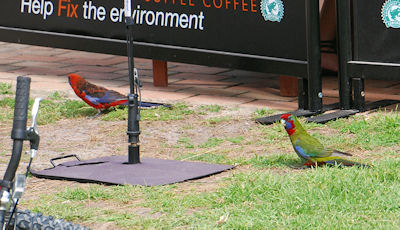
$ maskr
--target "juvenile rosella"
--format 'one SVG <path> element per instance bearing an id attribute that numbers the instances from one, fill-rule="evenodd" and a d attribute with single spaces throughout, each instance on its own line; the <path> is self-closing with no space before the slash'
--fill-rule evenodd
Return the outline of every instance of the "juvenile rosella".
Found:
<path id="1" fill-rule="evenodd" d="M 101 86 L 94 85 L 86 80 L 78 74 L 69 74 L 69 83 L 76 94 L 79 97 L 83 100 L 89 105 L 98 110 L 98 114 L 96 116 L 100 113 L 102 109 L 106 109 L 110 107 L 121 105 L 127 105 L 128 101 L 127 97 L 116 91 L 107 89 Z M 140 105 L 142 107 L 150 107 L 162 105 L 162 104 L 146 102 L 141 102 Z"/>
<path id="2" fill-rule="evenodd" d="M 327 164 L 332 165 L 336 164 L 346 166 L 354 166 L 369 167 L 368 165 L 348 160 L 342 158 L 345 157 L 352 156 L 351 154 L 343 152 L 329 148 L 324 147 L 317 139 L 309 135 L 306 131 L 301 125 L 297 118 L 293 115 L 289 114 L 285 114 L 281 116 L 281 122 L 284 126 L 289 136 L 294 149 L 297 154 L 303 161 L 305 166 L 311 166 Z"/>

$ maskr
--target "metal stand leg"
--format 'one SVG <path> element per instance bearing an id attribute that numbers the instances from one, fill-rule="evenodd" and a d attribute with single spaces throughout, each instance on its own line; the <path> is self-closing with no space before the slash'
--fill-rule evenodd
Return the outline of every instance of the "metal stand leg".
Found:
<path id="1" fill-rule="evenodd" d="M 322 112 L 322 87 L 321 64 L 320 41 L 320 34 L 319 13 L 319 0 L 306 0 L 306 25 L 307 35 L 307 57 L 308 63 L 307 67 L 308 73 L 308 109 L 313 112 L 319 113 Z"/>
<path id="2" fill-rule="evenodd" d="M 134 94 L 131 94 L 127 97 L 129 97 L 128 112 L 128 132 L 127 130 L 128 137 L 128 141 L 130 144 L 128 150 L 128 164 L 133 164 L 140 163 L 139 144 L 139 135 L 140 135 L 138 111 L 138 96 Z"/>
<path id="3" fill-rule="evenodd" d="M 139 145 L 129 145 L 128 148 L 128 164 L 135 164 L 140 163 L 140 156 Z"/>
<path id="4" fill-rule="evenodd" d="M 298 78 L 298 109 L 307 110 L 308 108 L 308 80 L 304 78 Z"/>
<path id="5" fill-rule="evenodd" d="M 360 78 L 354 78 L 353 81 L 354 99 L 353 108 L 359 110 L 360 112 L 364 112 L 366 110 L 365 103 L 365 94 L 364 83 L 364 79 Z"/>
<path id="6" fill-rule="evenodd" d="M 351 28 L 351 21 L 350 17 L 351 13 L 351 1 L 341 0 L 336 1 L 337 17 L 337 38 L 338 56 L 339 60 L 338 61 L 339 67 L 338 71 L 339 79 L 339 88 L 340 108 L 343 110 L 347 110 L 351 109 L 352 91 L 351 93 L 352 85 L 351 78 L 349 72 L 348 66 L 348 62 L 352 59 Z"/>
<path id="7" fill-rule="evenodd" d="M 139 124 L 140 117 L 138 100 L 139 82 L 137 72 L 134 67 L 133 40 L 133 27 L 134 23 L 132 17 L 126 17 L 127 31 L 127 37 L 128 61 L 129 73 L 130 89 L 130 93 L 128 96 L 128 126 L 127 130 L 129 146 L 128 147 L 128 164 L 135 164 L 140 163 L 139 142 L 139 137 L 140 133 Z"/>

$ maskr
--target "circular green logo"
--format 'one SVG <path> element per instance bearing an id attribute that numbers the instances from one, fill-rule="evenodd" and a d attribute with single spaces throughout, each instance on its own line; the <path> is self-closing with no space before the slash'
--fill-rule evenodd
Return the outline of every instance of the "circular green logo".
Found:
<path id="1" fill-rule="evenodd" d="M 400 0 L 388 0 L 383 4 L 381 13 L 382 19 L 387 28 L 400 28 Z"/>
<path id="2" fill-rule="evenodd" d="M 282 0 L 262 0 L 260 4 L 261 6 L 261 11 L 262 15 L 266 21 L 280 22 L 282 19 L 284 15 L 284 6 Z"/>

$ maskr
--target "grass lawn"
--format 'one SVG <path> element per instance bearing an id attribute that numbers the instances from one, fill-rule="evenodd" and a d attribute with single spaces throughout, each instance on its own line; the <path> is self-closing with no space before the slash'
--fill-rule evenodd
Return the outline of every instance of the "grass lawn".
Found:
<path id="1" fill-rule="evenodd" d="M 370 168 L 356 168 L 321 167 L 301 170 L 290 167 L 300 163 L 281 124 L 266 126 L 255 123 L 254 119 L 277 111 L 262 110 L 252 111 L 237 108 L 217 106 L 193 106 L 178 104 L 171 109 L 162 108 L 142 110 L 141 135 L 142 156 L 160 158 L 236 165 L 236 169 L 206 178 L 171 185 L 151 187 L 135 186 L 110 186 L 29 178 L 27 191 L 21 201 L 21 208 L 40 212 L 87 226 L 93 229 L 305 229 L 398 229 L 400 225 L 400 113 L 379 111 L 359 115 L 323 124 L 308 124 L 301 120 L 307 130 L 324 144 L 354 154 L 350 159 L 374 165 Z M 81 101 L 65 99 L 61 93 L 56 93 L 43 101 L 39 117 L 39 131 L 43 134 L 38 159 L 34 160 L 33 166 L 40 168 L 50 167 L 47 163 L 49 158 L 82 150 L 91 154 L 83 155 L 84 159 L 96 156 L 91 152 L 93 148 L 104 149 L 116 155 L 125 155 L 127 147 L 126 126 L 127 109 L 122 107 L 94 119 L 88 119 L 97 112 Z M 2 135 L 0 161 L 5 163 L 9 157 L 8 151 L 12 147 L 9 137 L 12 121 L 13 96 L 7 86 L 0 85 L 0 93 L 4 94 L 0 102 L 0 115 Z M 60 128 L 65 135 L 57 139 Z M 24 157 L 21 167 L 27 162 Z"/>

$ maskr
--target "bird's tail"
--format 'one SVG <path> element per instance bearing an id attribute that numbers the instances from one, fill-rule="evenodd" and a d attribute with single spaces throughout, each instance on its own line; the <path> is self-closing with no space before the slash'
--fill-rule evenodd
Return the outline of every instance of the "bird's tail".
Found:
<path id="1" fill-rule="evenodd" d="M 140 107 L 143 108 L 149 108 L 163 106 L 167 108 L 171 108 L 171 105 L 167 104 L 159 103 L 147 102 L 143 102 L 143 100 L 140 104 Z M 129 102 L 128 101 L 122 104 L 123 105 L 128 105 Z"/>
<path id="2" fill-rule="evenodd" d="M 365 168 L 371 168 L 371 166 L 367 164 L 357 162 L 345 159 L 334 159 L 336 160 L 332 160 L 325 163 L 335 165 L 341 165 L 347 167 L 351 166 L 355 166 Z"/>

